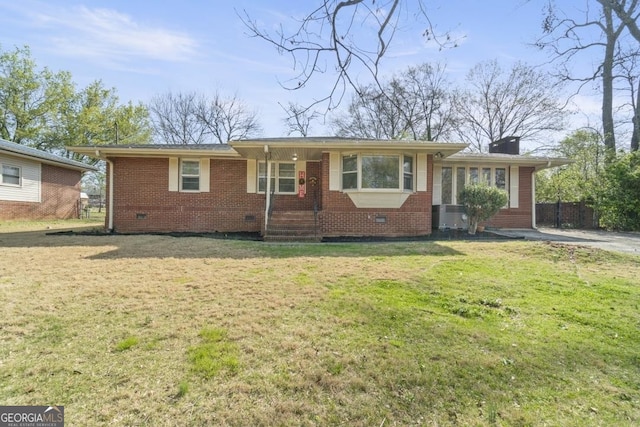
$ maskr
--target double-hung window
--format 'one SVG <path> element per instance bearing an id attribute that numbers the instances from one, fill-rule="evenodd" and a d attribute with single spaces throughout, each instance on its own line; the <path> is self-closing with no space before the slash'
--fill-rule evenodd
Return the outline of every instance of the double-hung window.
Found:
<path id="1" fill-rule="evenodd" d="M 475 184 L 481 183 L 490 186 L 494 186 L 503 190 L 507 190 L 507 171 L 505 167 L 483 167 L 481 168 L 473 166 L 469 167 L 461 166 L 451 167 L 447 166 L 443 166 L 441 172 L 441 204 L 455 204 L 459 203 L 460 195 L 466 183 Z"/>
<path id="2" fill-rule="evenodd" d="M 506 190 L 506 168 L 496 168 L 495 171 L 495 186 L 503 190 Z"/>
<path id="3" fill-rule="evenodd" d="M 278 194 L 296 194 L 296 164 L 293 162 L 271 162 L 271 191 L 272 191 Z M 259 162 L 258 167 L 258 191 L 263 193 L 266 192 L 267 174 L 266 162 Z"/>
<path id="4" fill-rule="evenodd" d="M 412 191 L 414 187 L 413 188 L 414 178 L 414 160 L 412 156 L 403 155 L 403 173 L 404 178 L 403 189 L 406 191 Z"/>
<path id="5" fill-rule="evenodd" d="M 442 167 L 442 204 L 452 204 L 452 188 L 453 180 L 452 171 L 452 167 Z"/>
<path id="6" fill-rule="evenodd" d="M 342 177 L 343 189 L 358 189 L 358 155 L 349 155 L 347 156 L 343 156 L 342 161 Z"/>
<path id="7" fill-rule="evenodd" d="M 181 165 L 181 182 L 181 191 L 200 191 L 200 162 L 197 160 L 182 160 Z"/>
<path id="8" fill-rule="evenodd" d="M 414 161 L 413 156 L 393 154 L 351 154 L 342 156 L 342 190 L 396 190 L 413 191 L 414 185 Z"/>
<path id="9" fill-rule="evenodd" d="M 2 165 L 1 173 L 1 179 L 0 183 L 7 185 L 21 186 L 21 168 L 16 166 L 6 165 Z"/>

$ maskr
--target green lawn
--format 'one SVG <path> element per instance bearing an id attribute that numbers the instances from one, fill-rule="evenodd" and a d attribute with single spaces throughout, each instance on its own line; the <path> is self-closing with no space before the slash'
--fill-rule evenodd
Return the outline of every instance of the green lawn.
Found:
<path id="1" fill-rule="evenodd" d="M 0 324 L 0 402 L 5 405 L 64 405 L 67 425 L 338 425 L 361 426 L 426 425 L 530 426 L 640 425 L 640 258 L 590 249 L 538 242 L 424 242 L 369 244 L 285 244 L 155 236 L 51 236 L 27 226 L 0 224 L 0 297 L 4 306 Z"/>

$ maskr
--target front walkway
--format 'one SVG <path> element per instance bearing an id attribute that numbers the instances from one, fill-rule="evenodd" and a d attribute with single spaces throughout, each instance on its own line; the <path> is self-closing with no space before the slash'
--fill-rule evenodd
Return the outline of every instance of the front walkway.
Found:
<path id="1" fill-rule="evenodd" d="M 536 230 L 531 229 L 503 230 L 492 231 L 496 233 L 511 237 L 520 237 L 529 240 L 536 240 L 560 242 L 593 247 L 606 250 L 640 255 L 640 233 L 626 232 L 628 233 L 596 230 L 560 229 L 542 227 Z"/>

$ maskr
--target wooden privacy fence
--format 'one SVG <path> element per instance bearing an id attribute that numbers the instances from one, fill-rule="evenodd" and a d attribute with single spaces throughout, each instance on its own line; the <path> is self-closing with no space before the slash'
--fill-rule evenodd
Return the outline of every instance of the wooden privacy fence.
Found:
<path id="1" fill-rule="evenodd" d="M 594 229 L 598 228 L 598 219 L 592 207 L 587 206 L 585 202 L 558 202 L 554 203 L 540 203 L 536 204 L 536 226 L 549 226 L 557 228 L 567 228 Z"/>

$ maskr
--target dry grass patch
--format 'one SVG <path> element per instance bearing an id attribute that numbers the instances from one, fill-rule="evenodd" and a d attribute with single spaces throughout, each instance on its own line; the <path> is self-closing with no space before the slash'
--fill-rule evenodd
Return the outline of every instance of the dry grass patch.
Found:
<path id="1" fill-rule="evenodd" d="M 0 400 L 7 405 L 64 404 L 68 425 L 382 425 L 536 425 L 632 425 L 640 422 L 637 340 L 639 258 L 579 248 L 525 242 L 479 243 L 459 242 L 431 243 L 284 245 L 207 239 L 152 236 L 46 236 L 44 232 L 24 230 L 0 235 L 0 297 L 4 303 L 0 327 Z"/>

